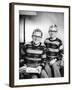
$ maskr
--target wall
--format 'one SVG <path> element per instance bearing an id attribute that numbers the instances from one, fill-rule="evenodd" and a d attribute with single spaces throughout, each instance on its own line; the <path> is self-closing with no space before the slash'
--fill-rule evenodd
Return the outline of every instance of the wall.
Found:
<path id="1" fill-rule="evenodd" d="M 63 13 L 49 12 L 37 12 L 37 15 L 35 16 L 30 16 L 26 17 L 25 22 L 25 31 L 26 37 L 25 35 L 26 39 L 26 43 L 27 42 L 31 41 L 32 36 L 31 38 L 33 30 L 37 28 L 42 29 L 40 30 L 44 33 L 43 34 L 42 42 L 44 42 L 44 40 L 48 37 L 49 37 L 48 33 L 49 27 L 50 25 L 55 24 L 58 26 L 58 32 L 57 37 L 59 37 L 63 42 L 63 39 L 64 35 L 63 37 L 64 29 L 64 14 Z"/>
<path id="2" fill-rule="evenodd" d="M 49 4 L 65 5 L 71 5 L 71 16 L 72 14 L 72 7 L 71 3 L 72 5 L 72 0 L 0 0 L 0 90 L 3 90 L 1 89 L 5 90 L 9 90 L 13 89 L 8 86 L 9 84 L 8 79 L 9 81 L 9 2 L 14 2 L 12 1 L 17 2 L 23 2 L 30 3 L 28 2 L 32 3 L 36 3 Z M 55 85 L 51 86 L 53 85 L 49 86 L 45 86 L 41 87 L 43 86 L 36 87 L 32 87 L 18 88 L 14 88 L 14 90 L 25 90 L 23 89 L 28 90 L 38 90 L 36 89 L 43 90 L 71 90 L 72 88 L 72 83 L 69 85 L 57 85 L 53 86 Z M 72 22 L 72 17 L 71 20 Z M 72 25 L 71 28 L 72 30 Z M 72 71 L 71 74 L 72 76 Z M 72 62 L 70 63 L 72 64 Z M 72 69 L 72 65 L 71 66 Z"/>

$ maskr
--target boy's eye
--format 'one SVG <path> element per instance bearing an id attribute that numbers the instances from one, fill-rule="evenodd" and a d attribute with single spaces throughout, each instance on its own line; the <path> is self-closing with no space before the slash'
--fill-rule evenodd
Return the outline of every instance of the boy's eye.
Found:
<path id="1" fill-rule="evenodd" d="M 33 35 L 35 37 L 41 38 L 41 36 Z"/>
<path id="2" fill-rule="evenodd" d="M 56 31 L 48 31 L 51 32 L 58 32 Z"/>

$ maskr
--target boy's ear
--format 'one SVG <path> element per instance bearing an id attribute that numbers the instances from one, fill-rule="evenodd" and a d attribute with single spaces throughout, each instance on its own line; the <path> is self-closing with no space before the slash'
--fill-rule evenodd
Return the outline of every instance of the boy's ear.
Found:
<path id="1" fill-rule="evenodd" d="M 32 37 L 33 39 L 33 34 Z"/>

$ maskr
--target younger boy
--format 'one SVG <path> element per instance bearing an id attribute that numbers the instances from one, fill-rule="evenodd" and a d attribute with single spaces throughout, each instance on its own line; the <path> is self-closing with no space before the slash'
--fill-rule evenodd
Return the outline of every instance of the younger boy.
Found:
<path id="1" fill-rule="evenodd" d="M 53 24 L 54 25 L 51 25 L 48 32 L 50 37 L 51 38 L 47 38 L 44 43 L 46 45 L 47 51 L 47 62 L 45 67 L 46 71 L 47 72 L 49 77 L 52 77 L 51 69 L 50 66 L 51 66 L 54 73 L 54 77 L 61 77 L 60 69 L 60 65 L 62 60 L 63 49 L 63 45 L 61 40 L 58 38 L 57 37 L 57 31 L 58 33 L 57 25 Z"/>

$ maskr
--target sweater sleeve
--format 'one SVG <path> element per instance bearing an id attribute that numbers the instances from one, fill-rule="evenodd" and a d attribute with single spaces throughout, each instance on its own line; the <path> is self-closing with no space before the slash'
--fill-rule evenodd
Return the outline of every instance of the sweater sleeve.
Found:
<path id="1" fill-rule="evenodd" d="M 43 49 L 42 60 L 41 64 L 42 68 L 44 68 L 46 63 L 46 48 L 44 46 Z"/>
<path id="2" fill-rule="evenodd" d="M 61 40 L 59 47 L 59 59 L 62 60 L 64 52 L 64 47 L 62 42 Z"/>

